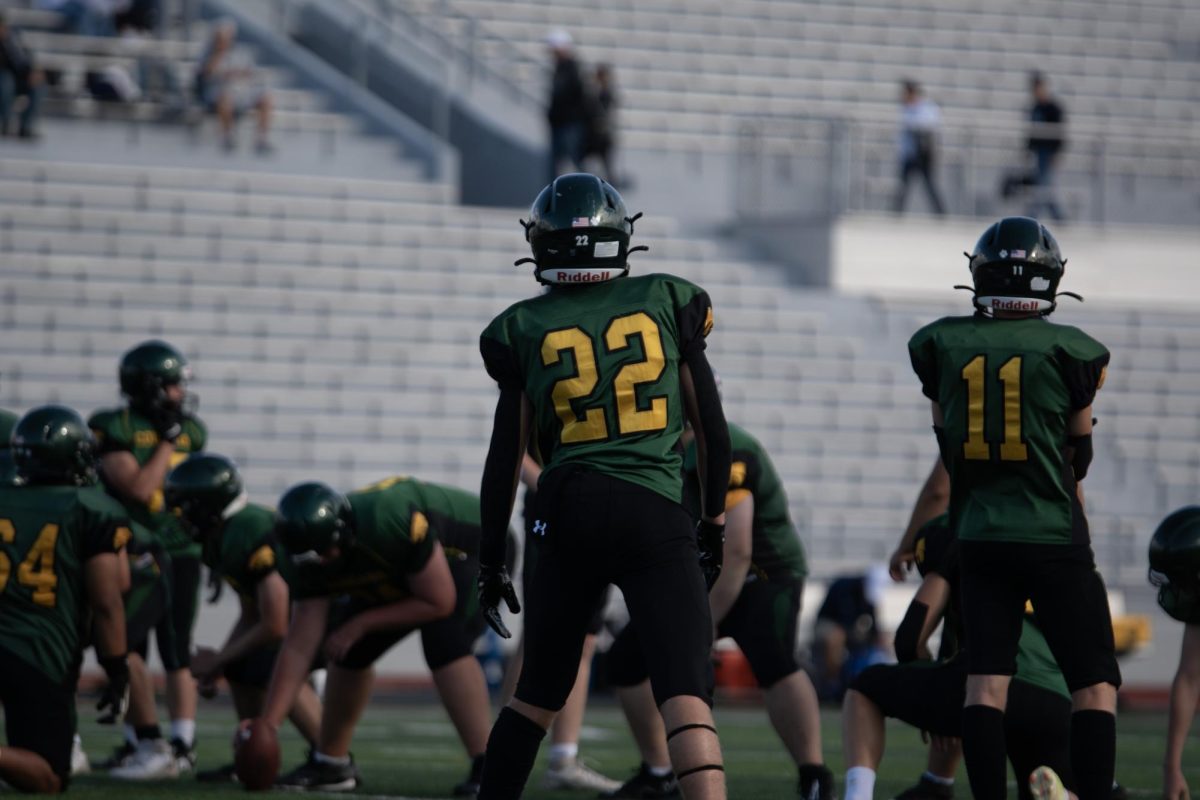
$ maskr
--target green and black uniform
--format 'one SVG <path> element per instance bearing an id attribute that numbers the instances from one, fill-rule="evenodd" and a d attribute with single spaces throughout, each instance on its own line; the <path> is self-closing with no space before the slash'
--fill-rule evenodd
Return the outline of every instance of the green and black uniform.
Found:
<path id="1" fill-rule="evenodd" d="M 1037 607 L 1040 623 L 1072 690 L 1104 682 L 1120 685 L 1106 590 L 1096 568 L 1070 457 L 1068 422 L 1078 412 L 1089 407 L 1103 382 L 1110 354 L 1101 344 L 1077 329 L 1036 318 L 1000 319 L 979 315 L 941 319 L 919 330 L 909 342 L 910 356 L 925 395 L 940 406 L 944 421 L 940 440 L 942 456 L 951 480 L 950 525 L 959 537 L 964 578 L 963 606 L 971 674 L 1014 675 L 1023 612 L 1027 598 Z"/>
<path id="2" fill-rule="evenodd" d="M 331 628 L 366 610 L 395 602 L 409 596 L 408 577 L 425 568 L 437 542 L 441 542 L 457 591 L 456 609 L 449 617 L 420 626 L 422 645 L 428 666 L 434 670 L 471 653 L 484 624 L 473 585 L 478 572 L 480 534 L 478 497 L 463 490 L 396 476 L 347 495 L 353 513 L 354 536 L 351 544 L 334 563 L 324 564 L 296 564 L 284 557 L 280 570 L 289 585 L 292 601 L 323 597 L 334 599 Z M 412 628 L 370 633 L 358 641 L 338 664 L 344 667 L 363 670 L 412 632 Z"/>
<path id="3" fill-rule="evenodd" d="M 1027 775 L 1040 765 L 1051 766 L 1065 781 L 1070 782 L 1069 735 L 1071 703 L 1066 684 L 1034 615 L 1024 615 L 1017 657 L 1017 670 L 1010 688 L 1005 719 L 1007 751 L 1017 775 Z M 868 698 L 886 715 L 936 735 L 960 738 L 968 672 L 967 655 L 952 644 L 941 649 L 942 660 L 871 666 L 857 676 L 850 687 Z M 942 638 L 962 642 L 960 544 L 949 527 L 945 513 L 923 525 L 914 543 L 915 561 L 922 577 L 939 576 L 949 584 L 949 595 L 943 613 Z M 1024 800 L 1031 798 L 1026 781 L 1018 781 L 1018 794 Z"/>
<path id="4" fill-rule="evenodd" d="M 796 635 L 804 583 L 808 570 L 803 546 L 789 514 L 787 496 L 774 466 L 761 443 L 742 428 L 728 424 L 732 449 L 732 461 L 725 507 L 727 511 L 746 501 L 753 501 L 751 565 L 742 589 L 726 617 L 718 622 L 717 636 L 732 637 L 743 651 L 760 686 L 768 688 L 799 669 L 796 654 Z M 618 636 L 608 654 L 610 683 L 617 686 L 634 686 L 646 678 L 645 664 L 635 637 L 627 629 Z M 697 472 L 697 449 L 693 440 L 684 454 L 685 504 L 694 516 L 699 517 L 699 478 Z"/>
<path id="5" fill-rule="evenodd" d="M 134 574 L 134 589 L 127 604 L 126 614 L 132 628 L 155 609 L 146 603 L 156 603 L 162 596 L 162 589 L 154 588 L 158 579 L 155 570 L 166 577 L 166 591 L 169 597 L 169 611 L 156 619 L 154 628 L 157 647 L 165 670 L 172 671 L 187 668 L 190 662 L 190 643 L 198 607 L 201 576 L 200 545 L 191 538 L 174 515 L 165 509 L 161 487 L 147 504 L 134 501 L 109 487 L 110 491 L 125 507 L 134 525 L 135 540 L 130 547 L 131 566 L 141 565 L 142 575 Z M 99 456 L 122 451 L 131 453 L 140 467 L 150 460 L 160 440 L 152 423 L 130 407 L 96 412 L 87 422 L 97 439 Z M 206 429 L 198 418 L 186 417 L 170 465 L 175 467 L 190 454 L 204 449 L 207 437 Z M 130 638 L 130 650 L 147 657 L 148 639 L 146 635 L 139 640 Z"/>
<path id="6" fill-rule="evenodd" d="M 4 707 L 8 746 L 27 748 L 43 756 L 65 784 L 70 771 L 70 756 L 76 720 L 74 692 L 90 619 L 84 565 L 93 556 L 119 552 L 131 536 L 126 511 L 99 488 L 58 486 L 0 487 L 0 676 L 0 702 Z"/>
<path id="7" fill-rule="evenodd" d="M 584 637 L 600 596 L 612 582 L 621 588 L 649 663 L 649 670 L 658 702 L 682 694 L 711 697 L 711 625 L 691 519 L 683 507 L 679 439 L 685 426 L 679 366 L 690 358 L 703 358 L 704 339 L 713 325 L 709 296 L 698 286 L 669 275 L 646 275 L 575 287 L 558 287 L 514 305 L 496 317 L 481 335 L 481 351 L 487 370 L 505 392 L 521 391 L 533 407 L 534 443 L 544 466 L 538 488 L 533 534 L 538 537 L 539 565 L 525 589 L 525 662 L 515 696 L 538 707 L 560 709 L 573 686 Z"/>
<path id="8" fill-rule="evenodd" d="M 273 533 L 275 518 L 273 510 L 251 502 L 224 521 L 220 532 L 206 539 L 203 545 L 202 555 L 203 563 L 218 575 L 236 591 L 242 604 L 257 608 L 257 590 L 259 582 L 276 572 L 281 557 Z M 259 649 L 226 666 L 223 674 L 229 682 L 264 689 L 268 686 L 279 647 L 278 643 Z"/>

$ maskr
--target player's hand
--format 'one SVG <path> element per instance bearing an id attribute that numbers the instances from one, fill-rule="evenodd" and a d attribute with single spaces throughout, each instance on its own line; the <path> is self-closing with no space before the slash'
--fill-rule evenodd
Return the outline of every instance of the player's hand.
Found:
<path id="1" fill-rule="evenodd" d="M 129 700 L 129 672 L 127 659 L 125 655 L 98 658 L 100 665 L 104 670 L 108 679 L 108 684 L 103 691 L 95 708 L 101 713 L 97 720 L 101 724 L 115 724 L 123 719 Z"/>
<path id="2" fill-rule="evenodd" d="M 197 648 L 190 660 L 190 671 L 197 680 L 203 683 L 215 684 L 216 680 L 220 677 L 222 670 L 217 660 L 218 653 L 215 649 L 201 646 Z"/>
<path id="3" fill-rule="evenodd" d="M 889 573 L 894 582 L 904 582 L 908 573 L 912 571 L 915 561 L 915 554 L 910 550 L 897 549 L 892 554 L 889 560 Z"/>
<path id="4" fill-rule="evenodd" d="M 500 636 L 505 639 L 511 638 L 512 634 L 503 622 L 499 608 L 502 599 L 512 613 L 519 613 L 521 609 L 514 587 L 504 566 L 493 566 L 481 564 L 477 584 L 477 591 L 481 610 L 488 625 Z"/>
<path id="5" fill-rule="evenodd" d="M 1181 767 L 1164 767 L 1163 796 L 1164 800 L 1190 800 L 1189 788 L 1181 769 Z"/>
<path id="6" fill-rule="evenodd" d="M 184 417 L 180 409 L 172 406 L 162 405 L 157 409 L 152 421 L 155 430 L 161 441 L 175 442 L 183 432 L 183 423 Z"/>
<path id="7" fill-rule="evenodd" d="M 725 526 L 702 518 L 697 525 L 697 542 L 700 554 L 700 565 L 706 584 L 707 589 L 711 590 L 721 573 L 723 562 L 723 548 L 725 539 L 724 534 Z"/>
<path id="8" fill-rule="evenodd" d="M 324 642 L 324 651 L 327 658 L 333 662 L 340 662 L 358 641 L 362 636 L 362 630 L 353 618 L 337 628 Z"/>

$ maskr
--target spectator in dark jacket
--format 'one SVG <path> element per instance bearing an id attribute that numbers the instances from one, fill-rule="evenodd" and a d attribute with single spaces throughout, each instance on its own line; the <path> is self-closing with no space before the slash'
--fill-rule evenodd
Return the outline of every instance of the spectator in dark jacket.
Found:
<path id="1" fill-rule="evenodd" d="M 560 174 L 560 167 L 564 161 L 568 162 L 567 171 L 580 171 L 586 132 L 587 110 L 587 92 L 579 66 L 575 58 L 573 39 L 566 30 L 556 29 L 548 35 L 546 41 L 550 48 L 554 62 L 554 69 L 547 112 L 550 134 L 550 147 L 549 182 Z"/>
<path id="2" fill-rule="evenodd" d="M 602 163 L 600 173 L 604 179 L 615 185 L 617 180 L 613 167 L 613 158 L 612 154 L 615 144 L 616 110 L 618 100 L 611 70 L 608 64 L 598 64 L 594 70 L 592 91 L 589 93 L 586 138 L 584 149 L 584 158 L 595 157 Z"/>
<path id="3" fill-rule="evenodd" d="M 0 9 L 0 135 L 9 135 L 11 119 L 18 97 L 25 97 L 26 103 L 19 116 L 17 134 L 21 138 L 30 139 L 36 137 L 36 125 L 41 98 L 44 90 L 44 75 L 36 66 L 33 54 L 23 43 L 17 31 L 10 26 Z"/>
<path id="4" fill-rule="evenodd" d="M 1034 101 L 1030 111 L 1030 130 L 1026 148 L 1033 155 L 1035 164 L 1035 186 L 1027 216 L 1036 217 L 1043 210 L 1056 221 L 1064 218 L 1054 194 L 1054 187 L 1058 163 L 1065 144 L 1065 113 L 1059 102 L 1051 96 L 1044 76 L 1035 72 L 1031 78 L 1031 89 Z"/>

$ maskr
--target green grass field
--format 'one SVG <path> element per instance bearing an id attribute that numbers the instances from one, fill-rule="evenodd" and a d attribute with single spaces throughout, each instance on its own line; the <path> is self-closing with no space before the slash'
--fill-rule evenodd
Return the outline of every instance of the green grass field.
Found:
<path id="1" fill-rule="evenodd" d="M 440 706 L 424 703 L 380 703 L 369 709 L 356 734 L 354 752 L 366 782 L 360 791 L 361 795 L 406 798 L 448 797 L 450 788 L 465 775 L 466 759 Z M 793 796 L 795 775 L 762 710 L 750 707 L 718 708 L 717 718 L 725 751 L 731 799 L 764 800 Z M 1137 797 L 1159 797 L 1160 768 L 1165 740 L 1165 714 L 1126 713 L 1119 720 L 1118 778 Z M 638 759 L 616 707 L 602 703 L 589 710 L 582 751 L 592 764 L 610 776 L 624 778 Z M 71 789 L 72 795 L 117 799 L 245 796 L 240 789 L 197 784 L 190 776 L 175 782 L 129 785 L 95 774 L 78 778 Z M 875 796 L 885 798 L 911 784 L 923 767 L 925 751 L 917 732 L 896 724 L 888 729 L 888 746 Z M 216 766 L 230 759 L 230 739 L 234 723 L 232 709 L 217 703 L 202 707 L 198 735 L 201 766 Z M 80 706 L 81 733 L 90 756 L 97 759 L 116 743 L 118 732 L 94 724 L 90 707 Z M 823 714 L 823 736 L 827 761 L 842 782 L 839 714 L 831 709 Z M 290 727 L 283 734 L 285 770 L 299 762 L 304 753 L 303 743 Z M 1193 738 L 1184 757 L 1193 791 L 1200 789 L 1200 742 Z M 587 795 L 539 790 L 542 763 L 538 764 L 525 797 L 535 800 L 580 797 Z M 960 768 L 958 797 L 968 797 L 964 773 Z"/>

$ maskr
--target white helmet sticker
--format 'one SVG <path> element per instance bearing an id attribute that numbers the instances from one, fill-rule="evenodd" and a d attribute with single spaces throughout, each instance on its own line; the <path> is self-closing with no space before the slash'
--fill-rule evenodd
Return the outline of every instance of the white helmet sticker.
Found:
<path id="1" fill-rule="evenodd" d="M 1030 282 L 1030 289 L 1033 291 L 1044 291 L 1050 289 L 1050 281 L 1046 278 L 1039 276 L 1034 276 Z"/>
<path id="2" fill-rule="evenodd" d="M 620 242 L 614 240 L 595 243 L 593 253 L 595 258 L 613 258 L 619 256 Z"/>

